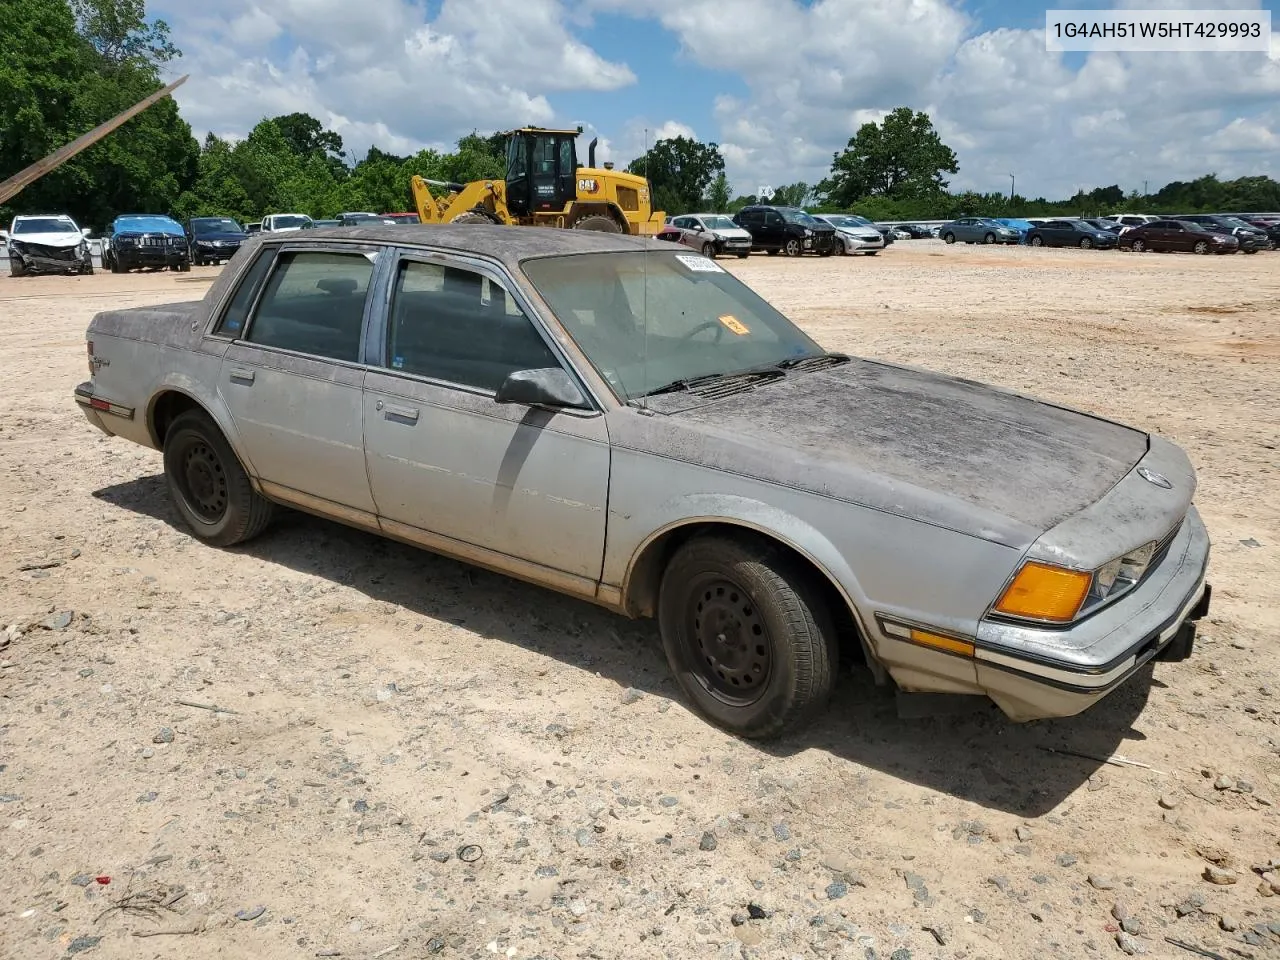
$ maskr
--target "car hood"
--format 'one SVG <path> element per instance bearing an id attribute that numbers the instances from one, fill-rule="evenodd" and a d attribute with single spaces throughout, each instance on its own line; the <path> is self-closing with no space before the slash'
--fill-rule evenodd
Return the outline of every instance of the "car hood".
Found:
<path id="1" fill-rule="evenodd" d="M 193 239 L 197 242 L 218 240 L 223 241 L 234 241 L 243 242 L 248 238 L 248 234 L 231 231 L 215 231 L 211 232 L 205 232 L 193 235 Z"/>
<path id="2" fill-rule="evenodd" d="M 862 227 L 849 227 L 841 226 L 836 229 L 842 233 L 860 240 L 875 241 L 882 240 L 883 236 L 879 231 L 872 228 Z"/>
<path id="3" fill-rule="evenodd" d="M 715 236 L 721 239 L 731 239 L 748 240 L 752 239 L 751 234 L 746 230 L 740 227 L 733 228 L 716 228 L 711 231 Z"/>
<path id="4" fill-rule="evenodd" d="M 986 385 L 913 368 L 857 359 L 823 372 L 797 372 L 747 393 L 709 401 L 684 393 L 649 397 L 650 417 L 628 408 L 610 437 L 620 445 L 910 517 L 1011 546 L 1026 548 L 1043 532 L 1094 503 L 1135 467 L 1148 451 L 1148 434 L 1124 425 Z"/>
<path id="5" fill-rule="evenodd" d="M 33 244 L 61 248 L 78 246 L 85 238 L 77 231 L 52 231 L 54 232 L 24 233 L 9 236 L 10 241 L 25 244 Z"/>

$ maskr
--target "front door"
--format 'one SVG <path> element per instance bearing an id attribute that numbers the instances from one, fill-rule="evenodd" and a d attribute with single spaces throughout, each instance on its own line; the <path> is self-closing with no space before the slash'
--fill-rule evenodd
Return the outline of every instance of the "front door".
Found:
<path id="1" fill-rule="evenodd" d="M 557 410 L 496 402 L 495 393 L 508 374 L 518 370 L 564 366 L 547 339 L 489 266 L 426 255 L 405 254 L 395 269 L 381 368 L 370 368 L 363 395 L 368 477 L 385 531 L 431 544 L 430 535 L 446 540 L 445 549 L 468 545 L 505 557 L 566 575 L 586 593 L 601 576 L 610 456 L 604 417 L 595 410 Z"/>
<path id="2" fill-rule="evenodd" d="M 371 519 L 375 514 L 364 463 L 362 405 L 364 370 L 361 359 L 367 295 L 374 269 L 373 251 L 323 250 L 290 251 L 286 248 L 276 257 L 255 308 L 243 326 L 221 331 L 236 337 L 224 354 L 218 384 L 249 460 L 269 493 L 304 505 L 316 499 Z"/>

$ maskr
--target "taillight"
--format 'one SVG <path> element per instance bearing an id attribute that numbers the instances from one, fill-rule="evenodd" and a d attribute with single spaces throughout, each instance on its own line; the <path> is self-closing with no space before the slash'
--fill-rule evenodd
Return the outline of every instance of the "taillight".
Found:
<path id="1" fill-rule="evenodd" d="M 93 361 L 94 353 L 94 345 L 92 340 L 87 341 L 88 365 L 90 377 L 92 379 L 96 371 Z"/>

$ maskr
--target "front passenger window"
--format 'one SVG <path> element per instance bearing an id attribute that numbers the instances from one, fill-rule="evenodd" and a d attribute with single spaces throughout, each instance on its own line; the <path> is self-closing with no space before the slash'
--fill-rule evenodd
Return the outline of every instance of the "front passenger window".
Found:
<path id="1" fill-rule="evenodd" d="M 519 370 L 561 367 L 560 361 L 539 334 L 534 325 L 502 286 L 473 271 L 433 263 L 405 261 L 398 268 L 389 321 L 386 365 L 392 369 L 470 387 L 496 392 L 509 374 Z"/>

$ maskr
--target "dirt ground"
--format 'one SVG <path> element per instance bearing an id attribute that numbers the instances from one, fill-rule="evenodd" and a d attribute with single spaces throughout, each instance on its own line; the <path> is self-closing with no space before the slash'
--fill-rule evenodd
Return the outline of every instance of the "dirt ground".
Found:
<path id="1" fill-rule="evenodd" d="M 199 298 L 216 267 L 183 274 L 0 279 L 0 843 L 0 956 L 6 958 L 459 958 L 966 958 L 1195 957 L 1166 937 L 1228 957 L 1280 957 L 1280 899 L 1261 876 L 1280 851 L 1280 252 L 1218 258 L 969 247 L 903 240 L 875 258 L 721 260 L 828 346 L 989 381 L 1136 423 L 1186 446 L 1200 472 L 1199 505 L 1213 538 L 1214 606 L 1191 661 L 1156 666 L 1079 718 L 1014 726 L 988 706 L 959 716 L 900 717 L 893 695 L 856 676 L 843 679 L 830 715 L 805 736 L 765 748 L 728 738 L 690 713 L 669 678 L 652 623 L 618 619 L 587 605 L 320 520 L 290 514 L 258 542 L 225 552 L 200 545 L 177 525 L 162 484 L 160 455 L 97 434 L 72 403 L 72 387 L 87 376 L 83 330 L 97 309 Z"/>

